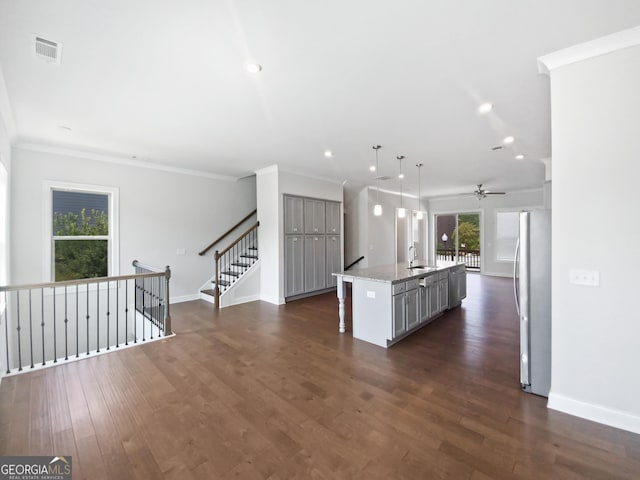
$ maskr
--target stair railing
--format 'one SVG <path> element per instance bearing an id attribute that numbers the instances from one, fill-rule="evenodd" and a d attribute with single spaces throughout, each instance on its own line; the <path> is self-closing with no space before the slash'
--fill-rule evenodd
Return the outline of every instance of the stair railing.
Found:
<path id="1" fill-rule="evenodd" d="M 0 334 L 0 349 L 7 374 L 21 371 L 107 351 L 124 346 L 172 334 L 169 310 L 169 282 L 171 275 L 170 267 L 160 270 L 134 261 L 137 274 L 10 286 L 0 286 L 0 309 L 2 330 Z"/>
<path id="2" fill-rule="evenodd" d="M 252 216 L 257 213 L 257 209 L 255 209 L 248 214 L 239 221 L 233 226 L 225 232 L 201 251 L 199 253 L 200 256 L 203 256 L 205 254 L 218 243 L 225 238 L 241 225 Z"/>
<path id="3" fill-rule="evenodd" d="M 257 222 L 244 232 L 231 244 L 221 251 L 216 250 L 214 254 L 215 264 L 215 286 L 214 291 L 215 305 L 216 309 L 220 309 L 221 282 L 226 282 L 225 289 L 230 287 L 241 275 L 244 272 L 236 270 L 236 268 L 247 269 L 258 259 L 257 249 L 258 245 L 258 240 L 257 229 L 261 223 Z M 221 279 L 222 275 L 226 276 L 227 280 Z"/>
<path id="4" fill-rule="evenodd" d="M 345 271 L 348 270 L 354 266 L 366 257 L 364 256 L 360 256 L 360 257 L 351 263 L 346 267 L 345 266 Z"/>

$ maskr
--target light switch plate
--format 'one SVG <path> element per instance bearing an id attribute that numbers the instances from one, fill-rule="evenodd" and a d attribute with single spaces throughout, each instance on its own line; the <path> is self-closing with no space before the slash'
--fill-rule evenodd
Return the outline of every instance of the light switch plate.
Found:
<path id="1" fill-rule="evenodd" d="M 599 271 L 586 270 L 576 269 L 571 269 L 569 273 L 569 279 L 570 283 L 575 285 L 592 286 L 599 286 Z"/>
<path id="2" fill-rule="evenodd" d="M 370 298 L 375 299 L 376 295 L 375 296 L 375 291 L 367 291 L 367 298 Z"/>

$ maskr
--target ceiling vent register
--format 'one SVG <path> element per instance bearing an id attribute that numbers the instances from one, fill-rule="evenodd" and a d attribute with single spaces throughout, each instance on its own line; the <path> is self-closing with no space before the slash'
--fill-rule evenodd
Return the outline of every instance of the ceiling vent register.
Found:
<path id="1" fill-rule="evenodd" d="M 36 57 L 40 58 L 49 63 L 60 64 L 60 58 L 62 45 L 56 42 L 45 39 L 41 37 L 35 36 L 35 49 Z"/>

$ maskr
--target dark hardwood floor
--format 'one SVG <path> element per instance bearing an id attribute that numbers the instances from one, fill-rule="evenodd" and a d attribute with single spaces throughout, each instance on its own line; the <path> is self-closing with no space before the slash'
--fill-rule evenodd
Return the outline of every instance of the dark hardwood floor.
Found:
<path id="1" fill-rule="evenodd" d="M 546 399 L 520 392 L 518 378 L 518 334 L 509 280 L 469 274 L 469 295 L 462 305 L 390 349 L 383 349 L 337 333 L 337 300 L 332 293 L 279 306 L 256 302 L 217 311 L 201 300 L 172 306 L 175 338 L 5 379 L 0 386 L 0 455 L 73 455 L 74 478 L 100 479 L 153 478 L 191 479 L 374 478 L 397 479 L 462 478 L 467 479 L 506 478 L 640 478 L 640 436 L 545 409 Z"/>

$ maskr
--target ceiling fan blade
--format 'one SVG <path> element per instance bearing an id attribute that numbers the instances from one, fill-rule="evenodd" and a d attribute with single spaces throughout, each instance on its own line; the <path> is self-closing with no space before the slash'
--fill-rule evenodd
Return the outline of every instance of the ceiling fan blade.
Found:
<path id="1" fill-rule="evenodd" d="M 497 192 L 485 191 L 484 194 L 487 195 L 503 195 L 507 193 L 505 192 Z"/>

